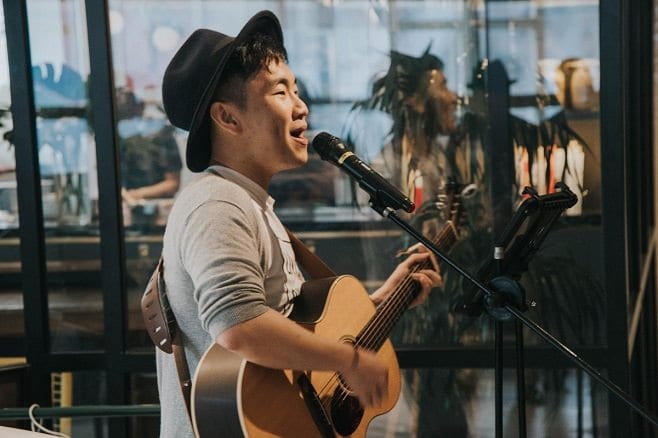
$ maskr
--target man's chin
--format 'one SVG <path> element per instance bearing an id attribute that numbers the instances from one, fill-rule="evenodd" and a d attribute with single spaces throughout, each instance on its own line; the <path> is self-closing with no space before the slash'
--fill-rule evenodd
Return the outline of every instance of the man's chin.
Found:
<path id="1" fill-rule="evenodd" d="M 297 169 L 307 164 L 308 160 L 308 154 L 306 154 L 302 157 L 296 157 L 295 161 L 291 160 L 291 161 L 286 168 L 282 169 L 282 171 L 288 171 L 292 170 Z"/>

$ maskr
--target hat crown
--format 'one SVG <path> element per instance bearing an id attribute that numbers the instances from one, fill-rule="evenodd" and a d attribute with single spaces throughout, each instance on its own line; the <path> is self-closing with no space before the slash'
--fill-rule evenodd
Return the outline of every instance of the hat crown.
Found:
<path id="1" fill-rule="evenodd" d="M 163 80 L 163 103 L 165 111 L 172 124 L 186 130 L 190 129 L 197 106 L 206 92 L 210 84 L 220 62 L 235 39 L 222 33 L 207 29 L 197 29 L 190 36 L 173 57 L 165 72 Z"/>

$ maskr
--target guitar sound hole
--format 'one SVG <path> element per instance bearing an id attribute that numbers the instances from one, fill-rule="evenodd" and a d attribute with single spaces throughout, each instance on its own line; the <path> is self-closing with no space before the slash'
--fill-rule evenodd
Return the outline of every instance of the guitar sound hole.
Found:
<path id="1" fill-rule="evenodd" d="M 336 432 L 343 436 L 349 436 L 356 430 L 361 422 L 364 412 L 357 398 L 348 394 L 340 385 L 333 395 L 331 403 L 331 418 Z"/>

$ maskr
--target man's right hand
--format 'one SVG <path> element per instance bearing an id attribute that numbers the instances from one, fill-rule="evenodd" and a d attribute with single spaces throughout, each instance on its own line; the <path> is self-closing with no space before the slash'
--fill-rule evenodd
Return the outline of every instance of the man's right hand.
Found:
<path id="1" fill-rule="evenodd" d="M 355 348 L 351 363 L 344 370 L 340 371 L 347 385 L 354 393 L 364 407 L 378 406 L 385 400 L 388 395 L 388 369 L 376 355 L 374 352 Z"/>

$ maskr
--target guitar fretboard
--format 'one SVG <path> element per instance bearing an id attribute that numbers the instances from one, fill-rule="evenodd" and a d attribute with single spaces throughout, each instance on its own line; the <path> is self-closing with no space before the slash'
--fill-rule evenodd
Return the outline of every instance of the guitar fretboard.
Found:
<path id="1" fill-rule="evenodd" d="M 410 275 L 424 269 L 432 268 L 432 261 L 428 260 L 414 266 L 411 271 L 377 309 L 374 315 L 357 336 L 355 345 L 369 350 L 378 351 L 388 337 L 389 333 L 421 289 L 419 283 Z M 447 221 L 433 243 L 440 251 L 448 251 L 456 242 L 458 237 L 456 229 L 452 221 Z"/>

